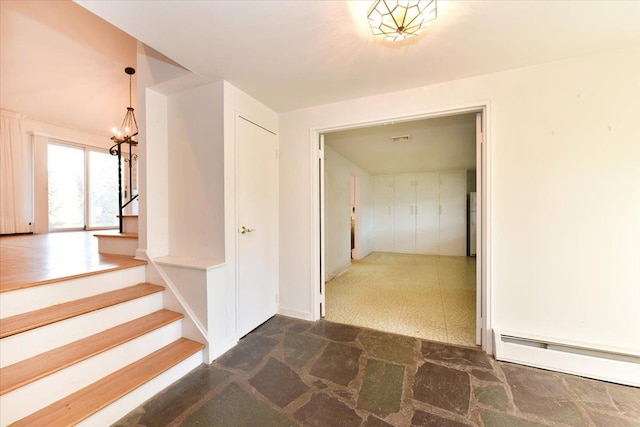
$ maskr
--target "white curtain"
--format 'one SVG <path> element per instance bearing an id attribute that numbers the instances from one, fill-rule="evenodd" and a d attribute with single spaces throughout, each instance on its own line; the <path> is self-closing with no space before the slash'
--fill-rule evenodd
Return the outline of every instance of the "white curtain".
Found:
<path id="1" fill-rule="evenodd" d="M 30 198 L 30 188 L 29 163 L 26 153 L 25 137 L 22 124 L 23 116 L 19 114 L 2 110 L 0 120 L 0 234 L 6 234 L 23 233 L 31 231 L 30 223 L 31 219 Z"/>

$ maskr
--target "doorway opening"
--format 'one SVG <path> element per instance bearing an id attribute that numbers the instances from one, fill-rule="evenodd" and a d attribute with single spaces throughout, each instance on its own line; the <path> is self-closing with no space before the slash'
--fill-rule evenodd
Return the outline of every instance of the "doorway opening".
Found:
<path id="1" fill-rule="evenodd" d="M 360 229 L 360 220 L 359 216 L 360 212 L 359 201 L 360 203 L 359 186 L 359 176 L 352 174 L 350 182 L 350 196 L 351 194 L 350 203 L 351 210 L 350 217 L 350 243 L 351 241 L 350 250 L 351 248 L 350 256 L 351 260 L 356 259 L 360 259 L 359 255 L 360 251 L 359 233 Z"/>
<path id="2" fill-rule="evenodd" d="M 318 250 L 319 316 L 328 320 L 456 344 L 489 346 L 482 332 L 487 319 L 484 258 L 484 216 L 486 187 L 484 129 L 486 125 L 486 108 L 482 106 L 457 111 L 368 124 L 318 130 L 319 167 L 318 180 L 319 201 Z M 343 238 L 351 250 L 349 258 L 339 255 Z M 349 221 L 343 221 L 346 235 L 341 237 L 340 210 L 348 214 Z M 345 196 L 340 193 L 340 187 L 345 187 Z M 477 224 L 475 236 L 473 218 Z M 476 199 L 478 208 L 472 208 Z"/>

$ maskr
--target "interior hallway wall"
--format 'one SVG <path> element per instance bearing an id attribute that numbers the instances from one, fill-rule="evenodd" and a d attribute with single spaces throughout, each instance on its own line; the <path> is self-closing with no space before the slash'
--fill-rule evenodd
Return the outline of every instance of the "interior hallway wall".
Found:
<path id="1" fill-rule="evenodd" d="M 491 262 L 489 272 L 492 327 L 558 339 L 640 350 L 640 308 L 640 261 L 640 195 L 632 184 L 640 181 L 640 127 L 636 124 L 640 113 L 640 46 L 386 94 L 293 111 L 280 115 L 280 222 L 289 226 L 280 233 L 280 304 L 311 319 L 315 313 L 313 274 L 318 262 L 313 256 L 313 145 L 310 140 L 311 130 L 353 125 L 489 103 L 489 168 Z"/>
<path id="2" fill-rule="evenodd" d="M 174 311 L 194 313 L 200 322 L 200 327 L 187 316 L 184 321 L 190 322 L 184 335 L 197 339 L 196 331 L 208 340 L 207 359 L 212 360 L 233 346 L 238 340 L 236 326 L 236 238 L 238 234 L 236 190 L 236 121 L 243 117 L 278 135 L 278 114 L 225 81 L 209 82 L 181 67 L 152 49 L 140 44 L 138 53 L 140 116 L 145 118 L 140 128 L 140 146 L 142 159 L 140 171 L 141 204 L 139 258 L 148 260 L 147 278 L 149 282 L 167 285 L 164 305 Z M 168 256 L 186 272 L 171 283 L 168 271 L 156 264 L 156 258 Z"/>
<path id="3" fill-rule="evenodd" d="M 198 258 L 225 260 L 224 233 L 224 194 L 223 109 L 223 82 L 216 82 L 173 94 L 168 97 L 168 123 L 169 149 L 171 160 L 168 165 L 169 183 L 169 253 L 176 255 Z"/>
<path id="4" fill-rule="evenodd" d="M 329 280 L 347 269 L 351 266 L 351 176 L 359 176 L 360 204 L 359 218 L 360 222 L 358 239 L 360 244 L 359 258 L 365 258 L 372 250 L 373 234 L 373 180 L 369 174 L 337 153 L 329 147 L 325 146 L 325 260 L 326 280 Z"/>

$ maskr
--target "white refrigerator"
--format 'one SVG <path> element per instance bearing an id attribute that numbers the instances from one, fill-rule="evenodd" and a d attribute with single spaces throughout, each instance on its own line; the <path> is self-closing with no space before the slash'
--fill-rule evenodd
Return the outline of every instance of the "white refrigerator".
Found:
<path id="1" fill-rule="evenodd" d="M 477 213 L 476 209 L 477 205 L 476 192 L 470 192 L 469 215 L 469 252 L 471 256 L 475 256 L 477 251 L 476 249 L 477 235 L 477 226 L 476 222 L 477 218 Z"/>

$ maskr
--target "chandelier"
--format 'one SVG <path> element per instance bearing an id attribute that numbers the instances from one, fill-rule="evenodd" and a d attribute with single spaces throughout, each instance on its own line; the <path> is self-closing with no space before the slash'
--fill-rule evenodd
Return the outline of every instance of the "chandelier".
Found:
<path id="1" fill-rule="evenodd" d="M 373 34 L 386 40 L 395 41 L 400 41 L 413 36 L 417 35 L 425 29 L 428 24 L 436 18 L 437 14 L 436 0 L 375 0 L 367 15 Z"/>
<path id="2" fill-rule="evenodd" d="M 134 113 L 134 108 L 131 106 L 132 102 L 132 88 L 131 84 L 132 76 L 136 72 L 134 68 L 130 67 L 126 67 L 124 71 L 129 75 L 129 105 L 120 129 L 113 127 L 112 129 L 113 135 L 111 138 L 114 142 L 119 143 L 125 142 L 136 143 L 135 138 L 138 134 L 138 128 L 136 119 Z"/>

